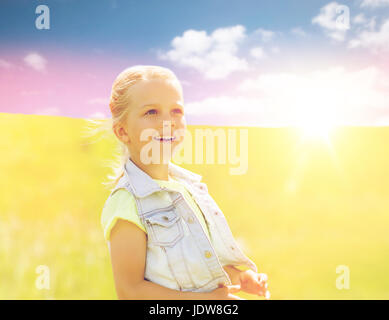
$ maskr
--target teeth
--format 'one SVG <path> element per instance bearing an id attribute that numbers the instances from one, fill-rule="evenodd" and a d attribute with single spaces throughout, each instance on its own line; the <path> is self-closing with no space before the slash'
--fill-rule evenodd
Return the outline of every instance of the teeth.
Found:
<path id="1" fill-rule="evenodd" d="M 156 140 L 161 141 L 173 141 L 177 138 L 172 136 L 168 136 L 160 137 L 162 136 L 158 136 L 153 138 Z"/>

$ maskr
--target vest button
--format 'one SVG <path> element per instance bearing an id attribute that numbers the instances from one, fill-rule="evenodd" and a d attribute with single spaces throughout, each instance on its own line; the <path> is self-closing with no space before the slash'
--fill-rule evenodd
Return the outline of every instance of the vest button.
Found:
<path id="1" fill-rule="evenodd" d="M 193 223 L 194 221 L 193 217 L 191 216 L 187 219 L 188 223 Z"/>
<path id="2" fill-rule="evenodd" d="M 205 257 L 208 258 L 212 257 L 212 253 L 209 251 L 205 251 Z"/>
<path id="3" fill-rule="evenodd" d="M 218 212 L 216 211 L 213 213 L 216 215 L 218 215 Z"/>

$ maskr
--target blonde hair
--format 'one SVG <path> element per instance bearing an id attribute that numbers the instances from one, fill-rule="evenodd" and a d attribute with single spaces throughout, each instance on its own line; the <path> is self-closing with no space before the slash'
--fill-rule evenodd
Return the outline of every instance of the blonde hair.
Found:
<path id="1" fill-rule="evenodd" d="M 130 153 L 126 145 L 115 136 L 113 129 L 117 123 L 121 123 L 126 117 L 131 106 L 132 101 L 131 90 L 127 90 L 137 83 L 148 80 L 163 79 L 168 81 L 176 87 L 182 95 L 182 87 L 176 75 L 169 69 L 161 66 L 145 65 L 135 65 L 124 70 L 117 76 L 113 83 L 110 97 L 109 106 L 111 114 L 111 118 L 105 119 L 86 119 L 87 123 L 85 134 L 88 137 L 94 136 L 101 132 L 104 133 L 102 137 L 114 134 L 118 143 L 116 146 L 116 154 L 113 160 L 108 162 L 108 166 L 112 169 L 114 174 L 107 176 L 107 182 L 102 182 L 102 184 L 111 189 L 117 184 L 119 180 L 124 174 L 124 165 L 130 156 Z"/>

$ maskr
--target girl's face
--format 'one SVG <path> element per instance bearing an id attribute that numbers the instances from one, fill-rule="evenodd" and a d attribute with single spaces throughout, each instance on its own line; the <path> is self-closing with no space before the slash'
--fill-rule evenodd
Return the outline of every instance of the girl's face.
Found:
<path id="1" fill-rule="evenodd" d="M 125 124 L 125 129 L 126 133 L 123 137 L 130 151 L 131 156 L 142 157 L 141 150 L 147 145 L 158 145 L 160 151 L 159 155 L 162 163 L 162 155 L 170 160 L 177 146 L 183 142 L 186 124 L 184 113 L 183 98 L 179 90 L 167 80 L 156 79 L 140 82 L 131 87 L 132 101 Z M 168 155 L 165 150 L 170 150 Z"/>

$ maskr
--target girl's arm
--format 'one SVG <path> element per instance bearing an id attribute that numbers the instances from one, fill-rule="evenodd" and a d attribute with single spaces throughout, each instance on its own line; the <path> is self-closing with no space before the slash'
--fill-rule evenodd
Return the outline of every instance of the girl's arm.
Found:
<path id="1" fill-rule="evenodd" d="M 240 283 L 240 273 L 243 271 L 231 265 L 226 265 L 222 267 L 227 273 L 228 274 L 233 285 L 241 284 Z"/>
<path id="2" fill-rule="evenodd" d="M 223 267 L 228 274 L 230 278 L 233 285 L 240 285 L 241 290 L 248 293 L 263 296 L 267 299 L 270 299 L 270 293 L 267 288 L 268 288 L 267 281 L 267 275 L 263 273 L 260 274 L 250 269 L 242 271 L 238 269 L 234 266 L 230 265 L 227 265 Z"/>
<path id="3" fill-rule="evenodd" d="M 116 290 L 119 299 L 144 300 L 150 299 L 173 300 L 195 300 L 222 299 L 233 300 L 241 298 L 230 294 L 237 291 L 232 288 L 225 287 L 216 289 L 211 292 L 200 293 L 196 292 L 183 292 L 162 286 L 144 279 L 144 274 L 146 257 L 147 239 L 146 233 L 134 224 L 125 220 L 119 219 L 111 231 L 110 242 L 111 260 Z"/>

